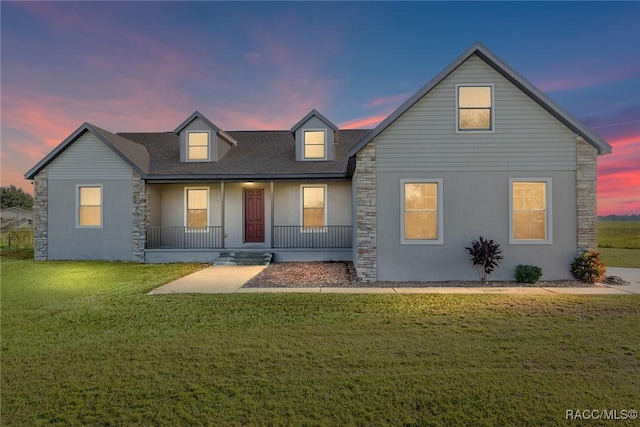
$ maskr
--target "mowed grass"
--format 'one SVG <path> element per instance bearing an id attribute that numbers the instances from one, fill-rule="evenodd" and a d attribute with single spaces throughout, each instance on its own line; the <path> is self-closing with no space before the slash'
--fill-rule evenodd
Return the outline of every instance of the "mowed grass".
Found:
<path id="1" fill-rule="evenodd" d="M 218 426 L 251 425 L 575 425 L 565 419 L 565 410 L 586 408 L 637 409 L 640 380 L 640 296 L 413 295 L 259 294 L 146 296 L 148 290 L 177 276 L 198 269 L 200 265 L 145 265 L 91 262 L 43 262 L 2 260 L 2 368 L 1 373 L 2 425 L 214 425 Z M 588 425 L 603 425 L 593 419 Z"/>
<path id="2" fill-rule="evenodd" d="M 619 267 L 640 268 L 640 221 L 598 221 L 598 245 L 605 265 L 612 267 Z"/>

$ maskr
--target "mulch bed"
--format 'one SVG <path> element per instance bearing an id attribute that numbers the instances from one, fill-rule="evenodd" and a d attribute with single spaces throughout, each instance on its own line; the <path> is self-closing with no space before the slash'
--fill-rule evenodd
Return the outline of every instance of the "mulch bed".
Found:
<path id="1" fill-rule="evenodd" d="M 290 288 L 313 287 L 590 287 L 599 286 L 577 281 L 568 280 L 564 281 L 541 281 L 535 284 L 520 283 L 513 281 L 492 281 L 488 283 L 482 283 L 478 281 L 406 282 L 391 282 L 387 281 L 365 282 L 357 281 L 353 264 L 349 262 L 287 262 L 285 263 L 274 263 L 246 283 L 243 287 L 248 288 L 270 288 L 279 287 Z"/>

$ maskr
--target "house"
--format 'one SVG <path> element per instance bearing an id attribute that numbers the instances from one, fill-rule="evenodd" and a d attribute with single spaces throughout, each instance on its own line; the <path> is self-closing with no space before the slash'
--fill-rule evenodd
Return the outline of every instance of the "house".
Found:
<path id="1" fill-rule="evenodd" d="M 491 278 L 511 281 L 516 264 L 540 265 L 547 280 L 570 278 L 569 263 L 581 249 L 596 247 L 596 156 L 610 153 L 612 148 L 480 43 L 475 43 L 372 130 L 342 130 L 314 109 L 289 129 L 277 131 L 224 131 L 197 111 L 170 132 L 114 134 L 86 122 L 24 175 L 35 182 L 36 214 L 36 259 L 102 259 L 146 262 L 213 261 L 224 251 L 250 251 L 273 254 L 276 261 L 303 260 L 352 260 L 360 280 L 474 280 L 478 278 L 463 247 L 480 234 L 500 242 L 505 258 Z"/>
<path id="2" fill-rule="evenodd" d="M 0 213 L 2 232 L 11 229 L 33 229 L 34 212 L 17 207 L 10 207 L 1 210 Z"/>

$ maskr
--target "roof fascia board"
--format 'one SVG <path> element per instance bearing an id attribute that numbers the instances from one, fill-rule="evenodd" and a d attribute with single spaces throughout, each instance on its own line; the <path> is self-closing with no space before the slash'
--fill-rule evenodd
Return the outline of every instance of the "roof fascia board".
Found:
<path id="1" fill-rule="evenodd" d="M 242 181 L 261 180 L 296 179 L 300 180 L 313 179 L 326 179 L 345 178 L 346 174 L 343 172 L 339 173 L 322 173 L 278 174 L 229 174 L 223 175 L 187 174 L 149 175 L 145 180 L 152 182 L 164 181 L 169 180 L 179 182 L 193 180 L 238 180 Z"/>
<path id="2" fill-rule="evenodd" d="M 119 150 L 89 123 L 86 122 L 82 125 L 32 168 L 24 175 L 25 179 L 32 180 L 38 172 L 39 172 L 71 145 L 87 132 L 91 132 L 93 134 L 102 142 L 115 152 L 120 157 L 136 170 L 143 178 L 147 175 L 144 171 Z"/>
<path id="3" fill-rule="evenodd" d="M 110 148 L 141 175 L 142 179 L 146 177 L 147 173 L 143 170 L 134 162 L 126 155 L 119 150 L 114 144 L 105 137 L 91 124 L 87 123 L 88 130 L 89 130 L 95 135 L 106 145 Z M 131 141 L 131 143 L 138 144 L 132 141 Z M 119 137 L 125 139 L 127 138 L 121 137 Z"/>
<path id="4" fill-rule="evenodd" d="M 476 54 L 495 70 L 526 94 L 539 105 L 558 120 L 574 132 L 583 138 L 598 150 L 598 154 L 607 154 L 611 153 L 612 147 L 604 140 L 580 122 L 567 112 L 548 96 L 515 70 L 485 47 L 481 45 Z"/>
<path id="5" fill-rule="evenodd" d="M 237 146 L 239 142 L 226 132 L 222 130 L 218 130 L 217 134 L 233 146 Z"/>
<path id="6" fill-rule="evenodd" d="M 84 134 L 88 129 L 88 124 L 89 123 L 85 122 L 77 129 L 57 146 L 39 162 L 35 166 L 25 173 L 24 177 L 27 179 L 33 179 L 35 175 L 60 154 L 72 143 Z"/>
<path id="7" fill-rule="evenodd" d="M 611 146 L 605 141 L 583 125 L 561 108 L 545 94 L 494 54 L 480 42 L 475 42 L 444 69 L 420 89 L 349 150 L 348 155 L 352 157 L 369 142 L 377 136 L 449 75 L 475 53 L 489 65 L 528 95 L 532 99 L 566 126 L 581 136 L 598 150 L 598 154 L 606 154 L 611 152 Z"/>
<path id="8" fill-rule="evenodd" d="M 450 74 L 469 57 L 474 53 L 478 43 L 474 43 L 471 47 L 466 50 L 445 68 L 430 80 L 386 118 L 373 129 L 360 141 L 349 149 L 348 153 L 349 157 L 353 156 L 362 148 L 396 120 L 417 102 Z"/>
<path id="9" fill-rule="evenodd" d="M 222 130 L 214 124 L 198 111 L 196 111 L 190 116 L 175 129 L 173 133 L 178 134 L 195 119 L 198 118 L 202 120 L 209 126 L 218 133 Z"/>
<path id="10" fill-rule="evenodd" d="M 323 122 L 334 131 L 338 131 L 338 127 L 320 113 L 317 110 L 313 109 L 305 116 L 291 128 L 291 132 L 294 133 L 305 123 L 312 117 L 315 116 Z"/>

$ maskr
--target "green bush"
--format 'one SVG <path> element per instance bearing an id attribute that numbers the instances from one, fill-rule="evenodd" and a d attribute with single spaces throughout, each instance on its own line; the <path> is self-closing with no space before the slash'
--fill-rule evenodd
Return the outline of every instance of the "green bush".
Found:
<path id="1" fill-rule="evenodd" d="M 534 284 L 539 280 L 542 275 L 542 270 L 540 267 L 532 265 L 517 265 L 515 272 L 515 277 L 517 282 L 521 283 L 525 283 Z"/>
<path id="2" fill-rule="evenodd" d="M 606 268 L 600 257 L 600 253 L 596 251 L 592 251 L 586 250 L 577 256 L 571 264 L 571 274 L 577 279 L 587 283 L 594 283 L 602 281 L 605 277 L 606 273 Z"/>

